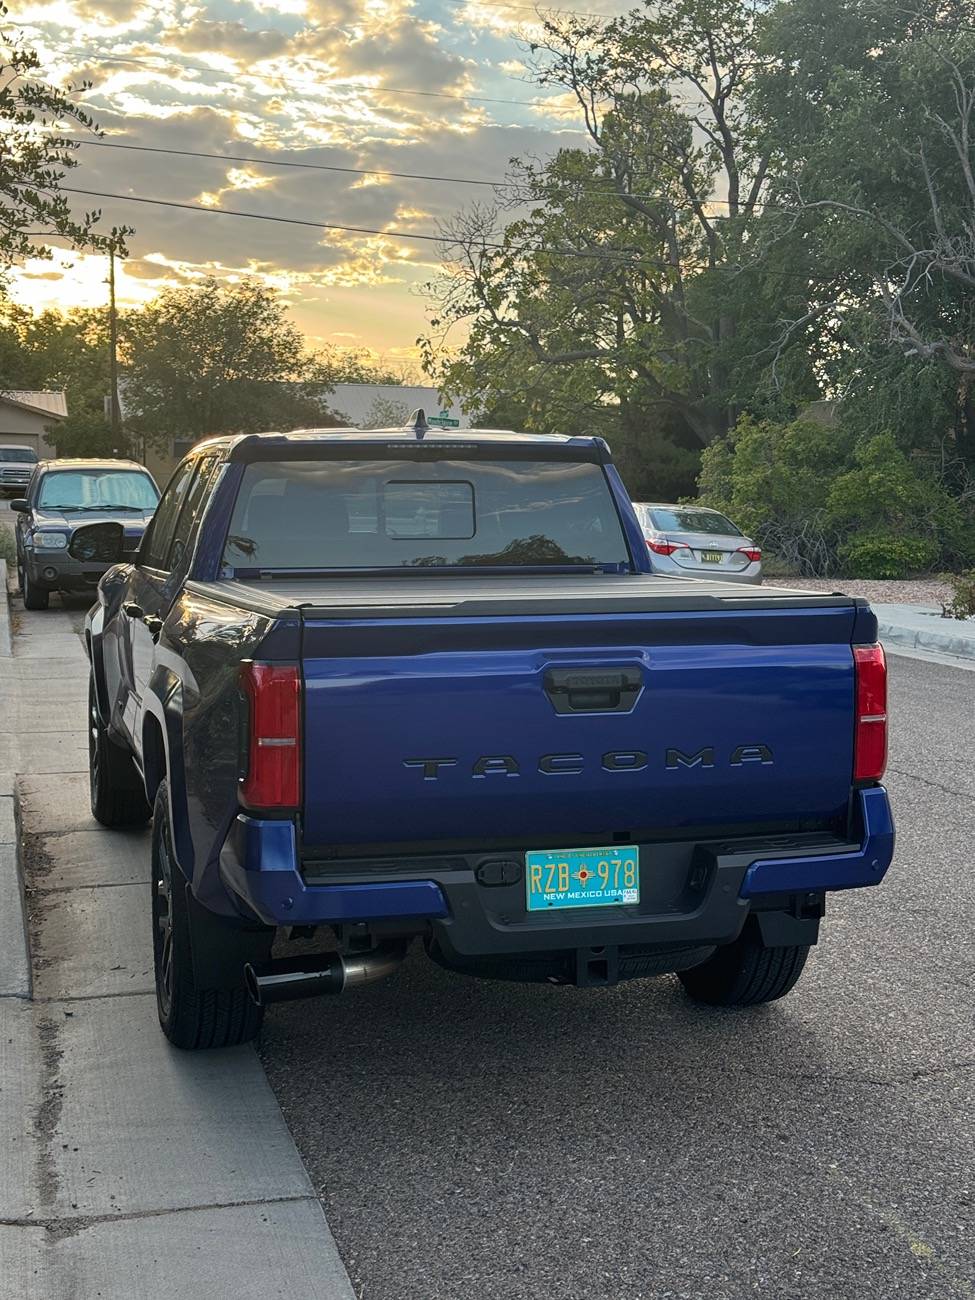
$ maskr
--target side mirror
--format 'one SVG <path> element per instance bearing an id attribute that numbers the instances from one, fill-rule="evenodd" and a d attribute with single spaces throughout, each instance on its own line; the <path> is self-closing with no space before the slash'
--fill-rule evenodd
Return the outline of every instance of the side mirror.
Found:
<path id="1" fill-rule="evenodd" d="M 104 522 L 84 526 L 77 529 L 71 539 L 68 548 L 68 553 L 82 562 L 112 564 L 118 563 L 123 558 L 124 530 L 121 524 L 113 522 Z"/>
<path id="2" fill-rule="evenodd" d="M 10 503 L 10 507 L 13 512 L 18 513 L 27 513 L 29 510 L 29 505 L 27 500 L 22 498 L 15 498 Z"/>

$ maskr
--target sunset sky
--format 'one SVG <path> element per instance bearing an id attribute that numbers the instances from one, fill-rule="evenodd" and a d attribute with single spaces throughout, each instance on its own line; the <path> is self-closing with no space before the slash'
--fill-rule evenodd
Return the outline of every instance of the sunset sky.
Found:
<path id="1" fill-rule="evenodd" d="M 537 20 L 530 5 L 446 0 L 220 0 L 204 5 L 129 0 L 49 0 L 10 6 L 10 16 L 41 55 L 50 80 L 92 80 L 93 88 L 80 97 L 113 142 L 472 179 L 503 179 L 511 156 L 548 157 L 562 145 L 583 144 L 576 115 L 549 91 L 527 83 L 519 35 L 529 36 Z M 354 235 L 106 200 L 77 198 L 79 208 L 102 206 L 104 228 L 123 223 L 137 227 L 119 284 L 121 302 L 138 304 L 166 285 L 202 274 L 260 274 L 285 292 L 297 321 L 314 343 L 367 348 L 391 362 L 412 356 L 415 337 L 427 328 L 428 310 L 420 287 L 436 272 L 437 245 L 374 235 Z M 375 229 L 436 233 L 439 220 L 492 192 L 477 186 L 264 167 L 250 163 L 171 156 L 84 145 L 68 186 Z M 33 261 L 16 274 L 14 295 L 35 307 L 104 302 L 105 260 L 57 249 L 54 262 Z M 621 12 L 626 6 L 608 0 L 580 3 L 589 12 Z"/>

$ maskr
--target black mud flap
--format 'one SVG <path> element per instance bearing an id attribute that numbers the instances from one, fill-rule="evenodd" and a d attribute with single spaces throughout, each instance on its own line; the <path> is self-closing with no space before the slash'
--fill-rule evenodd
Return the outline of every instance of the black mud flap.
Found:
<path id="1" fill-rule="evenodd" d="M 244 969 L 247 964 L 268 961 L 276 932 L 273 928 L 250 925 L 217 915 L 198 902 L 187 883 L 186 895 L 194 978 L 197 987 L 211 989 L 219 988 L 232 989 L 245 988 Z"/>

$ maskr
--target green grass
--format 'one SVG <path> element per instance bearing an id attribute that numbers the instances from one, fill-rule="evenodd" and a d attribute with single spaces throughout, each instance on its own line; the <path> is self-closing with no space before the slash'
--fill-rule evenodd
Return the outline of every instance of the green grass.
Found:
<path id="1" fill-rule="evenodd" d="M 8 526 L 0 524 L 0 559 L 6 560 L 10 567 L 14 568 L 16 554 L 14 537 L 13 533 Z"/>

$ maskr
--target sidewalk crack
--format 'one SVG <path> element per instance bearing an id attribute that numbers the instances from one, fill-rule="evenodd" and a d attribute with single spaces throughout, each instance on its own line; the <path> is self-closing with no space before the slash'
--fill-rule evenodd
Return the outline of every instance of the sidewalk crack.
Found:
<path id="1" fill-rule="evenodd" d="M 313 1192 L 285 1196 L 256 1198 L 239 1200 L 197 1203 L 189 1205 L 110 1214 L 39 1217 L 0 1217 L 0 1226 L 18 1228 L 41 1228 L 47 1233 L 50 1240 L 57 1241 L 77 1235 L 89 1228 L 111 1223 L 136 1221 L 169 1216 L 177 1214 L 240 1208 L 295 1204 L 305 1202 L 319 1204 Z"/>

